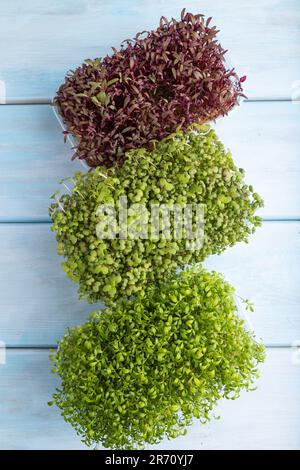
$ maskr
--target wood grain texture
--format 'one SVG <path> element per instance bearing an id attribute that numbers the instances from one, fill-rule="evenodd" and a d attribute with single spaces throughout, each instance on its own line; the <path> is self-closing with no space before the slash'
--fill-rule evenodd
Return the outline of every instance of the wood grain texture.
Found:
<path id="1" fill-rule="evenodd" d="M 35 221 L 48 220 L 48 208 L 51 194 L 59 187 L 59 180 L 83 168 L 79 161 L 70 162 L 72 151 L 69 144 L 63 144 L 63 135 L 50 106 L 35 106 L 10 106 L 0 107 L 0 221 Z M 252 184 L 265 200 L 265 206 L 260 212 L 264 217 L 287 218 L 300 218 L 300 106 L 287 102 L 261 102 L 259 103 L 245 103 L 227 117 L 218 120 L 215 126 L 218 134 L 226 146 L 231 148 L 235 162 L 246 170 L 246 181 Z"/>
<path id="2" fill-rule="evenodd" d="M 61 258 L 56 255 L 54 234 L 50 232 L 50 224 L 0 224 L 0 329 L 1 335 L 0 339 L 11 345 L 32 345 L 53 344 L 61 337 L 66 327 L 83 322 L 95 307 L 77 299 L 77 285 L 68 280 L 60 266 Z M 220 255 L 209 258 L 204 265 L 211 269 L 222 272 L 229 281 L 236 287 L 238 294 L 254 302 L 256 310 L 251 316 L 253 326 L 259 337 L 263 338 L 266 343 L 287 344 L 300 339 L 300 313 L 299 309 L 300 299 L 299 284 L 300 246 L 300 223 L 284 223 L 266 222 L 251 239 L 249 244 L 239 244 Z"/>
<path id="3" fill-rule="evenodd" d="M 258 388 L 255 392 L 245 393 L 236 401 L 222 401 L 218 407 L 216 414 L 222 416 L 219 421 L 214 420 L 205 426 L 195 422 L 189 429 L 187 436 L 171 441 L 166 440 L 152 448 L 161 449 L 300 449 L 300 433 L 299 429 L 300 409 L 299 400 L 300 374 L 299 355 L 294 351 L 287 349 L 272 350 L 267 351 L 267 359 L 261 370 L 261 377 L 257 384 Z M 56 408 L 48 407 L 47 403 L 58 383 L 56 377 L 51 374 L 47 350 L 22 351 L 10 350 L 7 355 L 7 365 L 0 365 L 0 449 L 12 450 L 49 449 L 83 449 L 83 445 L 70 426 L 65 423 Z"/>
<path id="4" fill-rule="evenodd" d="M 272 218 L 299 218 L 300 210 L 300 105 L 289 102 L 249 102 L 243 104 L 226 117 L 218 120 L 214 126 L 218 135 L 226 147 L 231 149 L 235 164 L 246 170 L 246 181 L 254 186 L 256 191 L 263 197 L 265 205 L 259 212 L 263 217 Z"/>
<path id="5" fill-rule="evenodd" d="M 55 0 L 48 2 L 33 0 L 8 2 L 0 0 L 0 104 L 16 100 L 35 101 L 51 99 L 69 69 L 79 66 L 85 58 L 105 55 L 124 39 L 131 37 L 139 30 L 156 27 L 160 16 L 178 16 L 182 7 L 211 16 L 221 32 L 219 36 L 223 46 L 229 50 L 229 59 L 240 75 L 248 75 L 244 90 L 250 99 L 300 99 L 300 2 L 296 0 L 219 0 L 187 1 L 172 0 Z M 60 266 L 61 259 L 56 254 L 54 237 L 48 224 L 0 223 L 0 341 L 13 346 L 55 344 L 67 327 L 82 323 L 95 307 L 77 299 L 77 286 L 67 279 Z M 300 222 L 266 222 L 251 239 L 249 245 L 239 244 L 218 257 L 212 257 L 204 263 L 208 268 L 223 272 L 226 278 L 235 285 L 238 293 L 254 302 L 256 310 L 250 317 L 255 331 L 268 344 L 289 344 L 300 340 L 300 294 L 299 290 L 300 240 Z M 299 417 L 300 356 L 298 349 L 269 349 L 257 392 L 242 395 L 239 400 L 222 402 L 219 407 L 221 419 L 205 426 L 193 425 L 185 438 L 160 443 L 158 449 L 300 449 Z M 0 222 L 46 221 L 50 195 L 57 189 L 58 180 L 81 168 L 80 162 L 70 162 L 71 150 L 63 141 L 61 131 L 49 106 L 1 106 L 0 114 Z M 217 132 L 227 146 L 231 147 L 235 162 L 246 170 L 248 180 L 265 199 L 265 208 L 260 212 L 264 217 L 300 219 L 300 177 L 300 105 L 278 102 L 248 103 L 216 123 Z M 7 363 L 0 366 L 0 449 L 84 449 L 83 445 L 70 426 L 65 423 L 55 408 L 48 408 L 47 403 L 58 382 L 51 373 L 47 350 L 7 350 Z"/>
<path id="6" fill-rule="evenodd" d="M 55 0 L 48 2 L 33 0 L 8 2 L 1 0 L 0 35 L 0 44 L 7 44 L 0 51 L 0 79 L 5 87 L 7 100 L 51 98 L 62 81 L 67 71 L 81 64 L 84 59 L 106 55 L 112 46 L 119 46 L 124 39 L 132 37 L 139 31 L 156 27 L 161 15 L 178 17 L 183 6 L 195 13 L 200 11 L 208 16 L 213 16 L 214 22 L 221 31 L 220 38 L 224 47 L 230 51 L 230 61 L 241 75 L 249 75 L 246 91 L 249 97 L 265 97 L 269 98 L 290 97 L 293 91 L 299 97 L 299 90 L 292 89 L 293 83 L 300 78 L 300 4 L 298 0 L 242 0 L 216 0 L 212 3 L 208 0 L 199 1 L 165 0 Z"/>

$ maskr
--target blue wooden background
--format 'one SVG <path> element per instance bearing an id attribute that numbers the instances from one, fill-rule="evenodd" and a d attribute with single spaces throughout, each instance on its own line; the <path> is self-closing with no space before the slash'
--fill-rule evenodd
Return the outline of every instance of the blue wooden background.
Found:
<path id="1" fill-rule="evenodd" d="M 246 170 L 248 180 L 265 199 L 265 206 L 261 213 L 265 221 L 247 245 L 241 243 L 220 256 L 213 256 L 205 262 L 209 268 L 222 271 L 242 295 L 253 300 L 256 309 L 251 322 L 267 346 L 267 357 L 256 392 L 245 394 L 237 401 L 221 402 L 218 411 L 222 419 L 203 426 L 196 423 L 184 438 L 161 443 L 157 448 L 224 449 L 300 449 L 300 353 L 296 346 L 300 341 L 300 30 L 300 0 L 212 0 L 195 1 L 173 0 L 53 0 L 49 2 L 38 0 L 0 1 L 0 114 L 0 341 L 7 345 L 5 364 L 0 364 L 0 449 L 79 449 L 84 447 L 71 428 L 63 420 L 56 409 L 46 406 L 58 381 L 50 372 L 49 349 L 60 337 L 67 326 L 82 323 L 92 308 L 77 299 L 76 286 L 66 279 L 61 267 L 47 213 L 49 197 L 57 187 L 59 179 L 72 174 L 81 164 L 70 162 L 71 150 L 63 141 L 61 131 L 49 103 L 67 70 L 80 64 L 84 59 L 103 55 L 139 30 L 155 27 L 161 15 L 178 17 L 183 6 L 195 13 L 200 11 L 213 18 L 218 27 L 224 47 L 230 50 L 230 60 L 241 75 L 247 74 L 246 91 L 249 100 L 226 118 L 217 121 L 215 127 L 226 145 L 231 147 L 236 162 Z"/>

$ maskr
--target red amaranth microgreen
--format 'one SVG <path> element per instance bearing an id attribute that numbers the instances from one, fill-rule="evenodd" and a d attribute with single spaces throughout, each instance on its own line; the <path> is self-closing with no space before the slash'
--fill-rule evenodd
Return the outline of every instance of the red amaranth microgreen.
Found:
<path id="1" fill-rule="evenodd" d="M 220 399 L 237 399 L 241 392 L 254 390 L 260 364 L 264 359 L 264 347 L 251 331 L 245 330 L 243 321 L 239 318 L 233 296 L 235 290 L 219 273 L 206 271 L 201 267 L 168 276 L 165 283 L 147 289 L 128 301 L 122 299 L 113 307 L 92 314 L 89 321 L 66 332 L 59 344 L 58 351 L 52 357 L 54 364 L 53 372 L 59 375 L 61 382 L 49 404 L 57 404 L 65 420 L 70 423 L 88 446 L 100 445 L 112 449 L 136 449 L 157 444 L 165 438 L 172 439 L 185 434 L 192 423 L 207 423 L 214 415 L 214 409 Z"/>
<path id="2" fill-rule="evenodd" d="M 69 72 L 64 83 L 58 90 L 55 101 L 66 124 L 68 131 L 78 138 L 78 145 L 74 156 L 84 160 L 91 166 L 120 164 L 124 162 L 125 152 L 130 149 L 143 147 L 151 149 L 155 140 L 160 140 L 172 133 L 180 126 L 184 130 L 193 122 L 203 123 L 227 114 L 243 95 L 241 84 L 246 77 L 239 79 L 233 68 L 228 70 L 224 57 L 226 52 L 216 40 L 217 28 L 210 25 L 211 17 L 206 20 L 202 14 L 194 15 L 183 10 L 179 21 L 162 17 L 158 29 L 148 32 L 138 33 L 133 40 L 127 40 L 119 50 L 113 48 L 113 54 L 102 59 L 88 60 L 74 71 Z"/>

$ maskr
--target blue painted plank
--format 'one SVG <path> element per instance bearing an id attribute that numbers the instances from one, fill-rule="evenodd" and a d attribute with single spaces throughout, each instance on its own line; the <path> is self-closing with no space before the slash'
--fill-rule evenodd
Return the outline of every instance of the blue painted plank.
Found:
<path id="1" fill-rule="evenodd" d="M 34 221 L 49 220 L 48 215 L 49 197 L 58 188 L 60 179 L 71 175 L 77 170 L 82 169 L 81 162 L 70 162 L 72 152 L 69 145 L 63 143 L 63 135 L 50 106 L 10 106 L 0 107 L 0 163 L 1 167 L 0 180 L 0 221 L 16 220 L 23 221 Z M 244 168 L 247 173 L 246 178 L 265 199 L 265 207 L 260 212 L 264 217 L 287 218 L 300 218 L 300 106 L 287 102 L 251 103 L 247 102 L 227 117 L 217 121 L 215 127 L 226 146 L 231 148 L 236 164 Z"/>
<path id="2" fill-rule="evenodd" d="M 67 279 L 60 265 L 62 260 L 56 253 L 55 235 L 50 231 L 50 224 L 0 224 L 0 290 L 0 339 L 9 345 L 51 345 L 56 343 L 67 327 L 82 323 L 96 306 L 78 300 L 77 285 Z"/>
<path id="3" fill-rule="evenodd" d="M 55 118 L 51 106 L 9 106 L 0 108 L 0 163 L 1 167 L 0 178 L 0 221 L 7 220 L 49 220 L 48 211 L 51 195 L 58 187 L 60 179 L 71 175 L 83 167 L 79 161 L 74 162 L 70 160 L 73 153 L 69 145 L 64 144 L 61 127 Z"/>
<path id="4" fill-rule="evenodd" d="M 71 427 L 66 424 L 56 408 L 47 406 L 58 383 L 56 378 L 51 372 L 51 363 L 48 358 L 49 350 L 8 350 L 6 354 L 6 364 L 0 364 L 0 413 L 1 417 L 0 426 L 0 449 L 11 450 L 50 449 L 79 449 L 84 447 Z"/>
<path id="5" fill-rule="evenodd" d="M 0 339 L 11 345 L 38 345 L 55 343 L 69 326 L 82 323 L 96 306 L 77 300 L 77 285 L 68 280 L 60 266 L 61 259 L 56 254 L 55 240 L 48 224 L 0 224 Z M 299 306 L 300 302 L 299 281 L 300 249 L 300 222 L 280 223 L 266 222 L 251 239 L 249 244 L 239 244 L 220 255 L 209 258 L 204 264 L 210 269 L 222 272 L 225 276 L 236 288 L 239 295 L 250 299 L 254 302 L 256 310 L 250 317 L 256 332 L 267 343 L 276 344 L 280 343 L 288 344 L 300 338 L 300 315 Z"/>
<path id="6" fill-rule="evenodd" d="M 267 102 L 261 103 L 249 102 L 244 103 L 227 117 L 217 120 L 215 127 L 218 135 L 225 145 L 231 149 L 235 164 L 246 170 L 246 181 L 254 186 L 256 191 L 263 197 L 265 205 L 259 212 L 264 218 L 299 218 L 300 211 L 300 102 L 297 104 L 289 102 Z"/>
<path id="7" fill-rule="evenodd" d="M 207 268 L 222 272 L 227 280 L 231 282 L 239 295 L 254 302 L 256 312 L 250 316 L 254 330 L 268 344 L 289 343 L 300 340 L 300 294 L 299 289 L 300 273 L 299 269 L 300 263 L 300 222 L 265 222 L 261 228 L 253 235 L 248 244 L 239 244 L 227 250 L 219 256 L 212 256 L 204 263 Z"/>
<path id="8" fill-rule="evenodd" d="M 104 1 L 82 0 L 56 0 L 49 2 L 15 0 L 14 2 L 2 2 L 0 22 L 0 42 L 6 46 L 1 48 L 0 59 L 0 73 L 2 100 L 6 99 L 3 91 L 6 87 L 6 98 L 11 100 L 46 98 L 52 97 L 68 70 L 78 66 L 86 58 L 106 55 L 112 46 L 118 46 L 122 40 L 134 36 L 137 31 L 155 28 L 161 15 L 178 17 L 183 6 L 194 13 L 201 12 L 213 17 L 216 25 L 221 31 L 220 37 L 224 47 L 230 50 L 230 60 L 240 74 L 249 76 L 246 91 L 249 97 L 290 97 L 293 91 L 299 97 L 299 90 L 292 89 L 300 75 L 300 4 L 298 0 L 288 0 L 281 2 L 274 0 L 215 1 L 181 0 L 117 0 Z"/>
<path id="9" fill-rule="evenodd" d="M 153 449 L 243 449 L 300 449 L 299 421 L 300 417 L 299 392 L 300 380 L 298 355 L 290 349 L 268 350 L 266 362 L 262 368 L 261 377 L 257 384 L 258 388 L 255 392 L 245 393 L 236 401 L 224 401 L 218 406 L 217 413 L 221 419 L 202 426 L 197 422 L 190 427 L 187 436 L 169 441 L 165 440 Z M 47 350 L 9 350 L 7 356 L 7 363 L 0 366 L 0 450 L 79 449 L 85 448 L 69 424 L 65 423 L 56 408 L 50 408 L 47 404 L 58 382 L 50 371 L 50 364 Z"/>

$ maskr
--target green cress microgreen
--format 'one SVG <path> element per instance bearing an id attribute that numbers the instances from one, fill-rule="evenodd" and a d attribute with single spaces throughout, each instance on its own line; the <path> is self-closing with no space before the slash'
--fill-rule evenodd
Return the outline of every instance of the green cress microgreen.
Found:
<path id="1" fill-rule="evenodd" d="M 59 343 L 58 351 L 53 355 L 54 371 L 61 377 L 61 384 L 54 395 L 52 403 L 59 407 L 65 420 L 70 423 L 88 446 L 100 445 L 114 449 L 133 449 L 156 444 L 165 438 L 171 439 L 184 434 L 195 417 L 205 424 L 212 416 L 212 410 L 221 398 L 236 399 L 242 390 L 253 391 L 253 384 L 258 375 L 258 366 L 264 359 L 264 348 L 255 338 L 252 332 L 245 331 L 243 320 L 239 318 L 233 296 L 234 288 L 226 282 L 222 275 L 215 272 L 210 273 L 201 267 L 172 275 L 164 284 L 139 293 L 136 298 L 119 300 L 113 307 L 92 314 L 89 321 L 68 331 Z"/>
<path id="2" fill-rule="evenodd" d="M 124 41 L 120 48 L 102 59 L 88 60 L 74 71 L 69 71 L 54 100 L 65 123 L 68 132 L 77 138 L 74 156 L 83 160 L 92 167 L 122 165 L 129 149 L 136 148 L 153 148 L 153 140 L 160 140 L 174 132 L 179 124 L 185 129 L 193 122 L 204 123 L 226 115 L 244 95 L 242 91 L 242 84 L 247 77 L 238 77 L 236 71 L 226 64 L 226 52 L 218 41 L 217 28 L 211 24 L 211 18 L 204 18 L 202 14 L 194 15 L 183 10 L 179 20 L 173 18 L 169 21 L 163 16 L 158 27 L 155 31 L 138 33 L 135 38 Z"/>
<path id="3" fill-rule="evenodd" d="M 73 189 L 51 205 L 50 212 L 53 222 L 52 230 L 56 232 L 58 253 L 66 257 L 63 266 L 65 271 L 72 280 L 79 283 L 80 298 L 86 298 L 91 302 L 101 300 L 107 303 L 114 301 L 119 297 L 127 297 L 138 292 L 148 283 L 161 281 L 169 273 L 190 263 L 201 262 L 209 255 L 219 253 L 238 242 L 247 240 L 261 222 L 261 218 L 255 215 L 255 211 L 263 205 L 262 199 L 244 181 L 244 171 L 235 167 L 230 151 L 226 151 L 214 131 L 207 126 L 193 126 L 186 132 L 179 131 L 162 141 L 158 142 L 153 150 L 139 149 L 130 151 L 123 166 L 109 169 L 97 168 L 92 172 L 75 174 Z M 187 248 L 185 239 L 166 240 L 149 238 L 145 239 L 99 239 L 95 230 L 99 219 L 97 212 L 99 205 L 107 203 L 117 205 L 120 195 L 128 197 L 128 204 L 139 203 L 144 205 L 150 210 L 152 204 L 178 204 L 181 208 L 188 204 L 203 204 L 205 212 L 204 217 L 204 242 L 202 248 L 191 250 Z"/>

